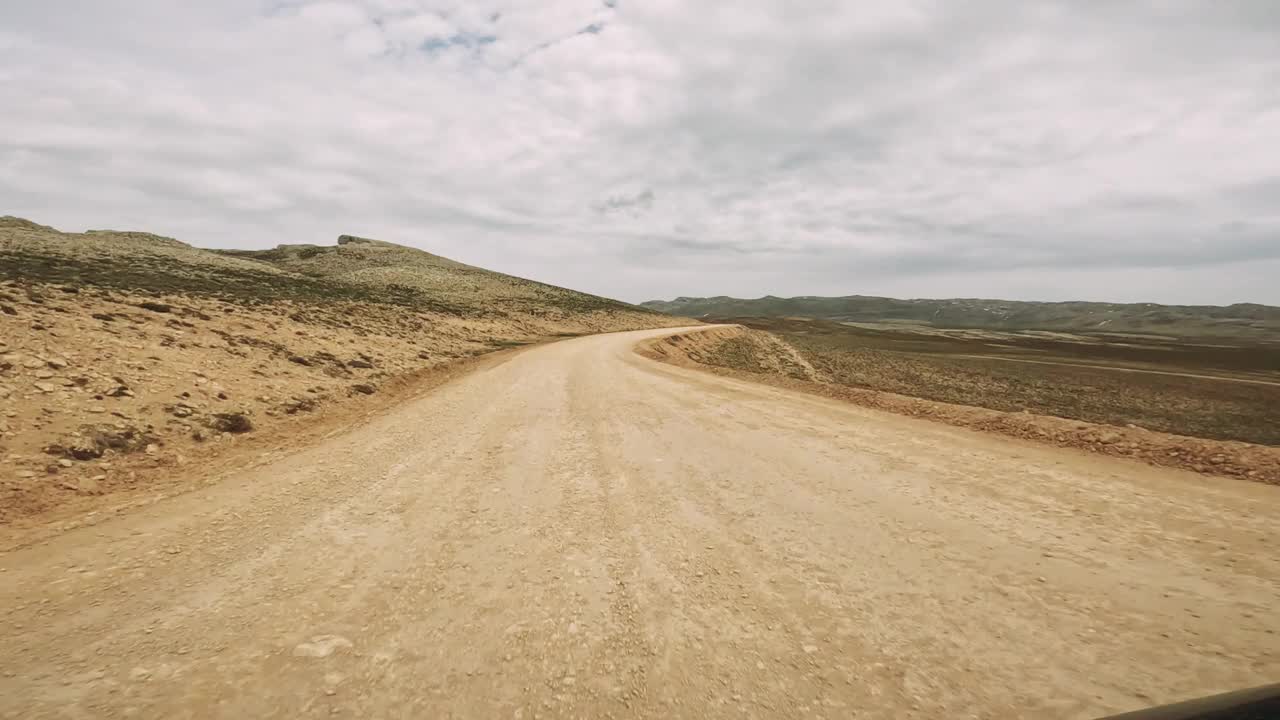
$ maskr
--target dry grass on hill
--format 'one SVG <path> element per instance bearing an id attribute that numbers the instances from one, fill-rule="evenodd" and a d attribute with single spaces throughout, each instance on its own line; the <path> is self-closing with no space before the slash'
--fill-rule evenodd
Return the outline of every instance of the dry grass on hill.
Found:
<path id="1" fill-rule="evenodd" d="M 683 321 L 610 300 L 471 267 L 406 247 L 345 236 L 338 246 L 288 246 L 261 252 L 215 252 L 147 233 L 101 232 L 70 234 L 13 217 L 0 220 L 0 521 L 55 508 L 76 498 L 143 486 L 154 471 L 185 463 L 250 435 L 259 435 L 330 406 L 356 405 L 404 377 L 490 351 L 569 335 L 675 325 Z"/>

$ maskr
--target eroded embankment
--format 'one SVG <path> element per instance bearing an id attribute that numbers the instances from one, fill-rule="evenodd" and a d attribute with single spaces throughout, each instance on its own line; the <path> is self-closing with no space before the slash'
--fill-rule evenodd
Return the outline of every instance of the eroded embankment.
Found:
<path id="1" fill-rule="evenodd" d="M 843 400 L 867 407 L 943 422 L 948 424 L 1097 453 L 1140 460 L 1149 464 L 1280 485 L 1280 448 L 1237 442 L 1210 440 L 1157 432 L 1134 426 L 1111 426 L 1025 412 L 1015 413 L 946 403 L 834 383 L 811 365 L 800 351 L 772 333 L 735 326 L 672 335 L 640 344 L 636 352 L 656 360 Z"/>

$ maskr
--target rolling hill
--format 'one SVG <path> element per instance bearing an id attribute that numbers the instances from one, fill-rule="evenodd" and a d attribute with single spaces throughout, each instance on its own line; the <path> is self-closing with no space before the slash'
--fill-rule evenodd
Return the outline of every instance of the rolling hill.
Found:
<path id="1" fill-rule="evenodd" d="M 899 299 L 856 295 L 841 297 L 806 296 L 787 298 L 768 296 L 756 299 L 724 297 L 680 297 L 670 301 L 650 301 L 641 304 L 646 308 L 688 317 L 806 317 L 845 322 L 876 323 L 918 323 L 935 327 L 1003 330 L 1035 330 L 1103 333 L 1138 333 L 1168 336 L 1216 337 L 1280 341 L 1280 308 L 1256 304 L 1238 304 L 1227 306 L 1181 306 L 1146 303 L 1126 304 L 1091 302 L 1033 302 L 979 299 Z"/>
<path id="2" fill-rule="evenodd" d="M 505 348 L 566 336 L 686 324 L 676 318 L 613 300 L 473 267 L 409 247 L 345 235 L 334 245 L 285 245 L 261 251 L 206 250 L 151 233 L 108 231 L 65 233 L 18 217 L 0 217 L 0 415 L 0 522 L 126 487 L 143 487 L 176 466 L 213 456 L 248 434 L 250 443 L 291 435 L 272 431 L 301 423 L 346 417 L 411 393 L 417 381 L 451 370 L 453 363 Z"/>

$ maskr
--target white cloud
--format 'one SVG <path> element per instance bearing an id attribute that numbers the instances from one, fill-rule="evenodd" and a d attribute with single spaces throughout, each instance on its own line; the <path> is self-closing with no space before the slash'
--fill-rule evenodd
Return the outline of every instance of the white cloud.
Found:
<path id="1" fill-rule="evenodd" d="M 418 48 L 430 38 L 448 38 L 458 33 L 458 29 L 438 14 L 418 12 L 405 15 L 397 15 L 382 23 L 382 29 L 388 39 L 406 48 Z"/>
<path id="2" fill-rule="evenodd" d="M 1270 282 L 1280 261 L 1280 13 L 1266 0 L 1216 4 L 1127 0 L 1085 10 L 1065 0 L 895 3 L 551 0 L 300 0 L 199 2 L 52 0 L 0 5 L 0 197 L 4 211 L 70 229 L 111 226 L 149 229 L 208 246 L 253 246 L 326 241 L 343 232 L 380 236 L 497 269 L 635 300 L 683 294 L 896 294 L 1280 303 L 1280 287 Z"/>
<path id="3" fill-rule="evenodd" d="M 327 29 L 340 30 L 347 30 L 366 23 L 368 19 L 368 15 L 359 4 L 352 2 L 326 1 L 309 3 L 298 6 L 296 16 L 304 21 Z"/>

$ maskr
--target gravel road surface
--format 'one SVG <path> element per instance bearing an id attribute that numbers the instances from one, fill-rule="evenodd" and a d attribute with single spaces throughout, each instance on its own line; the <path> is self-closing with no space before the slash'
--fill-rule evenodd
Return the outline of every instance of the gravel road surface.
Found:
<path id="1" fill-rule="evenodd" d="M 633 354 L 632 345 L 665 330 L 584 337 L 527 350 L 397 407 L 368 424 L 214 485 L 0 556 L 0 718 L 547 718 L 570 717 L 1087 718 L 1280 679 L 1280 488 L 1174 471 L 987 435 L 660 364 Z"/>

